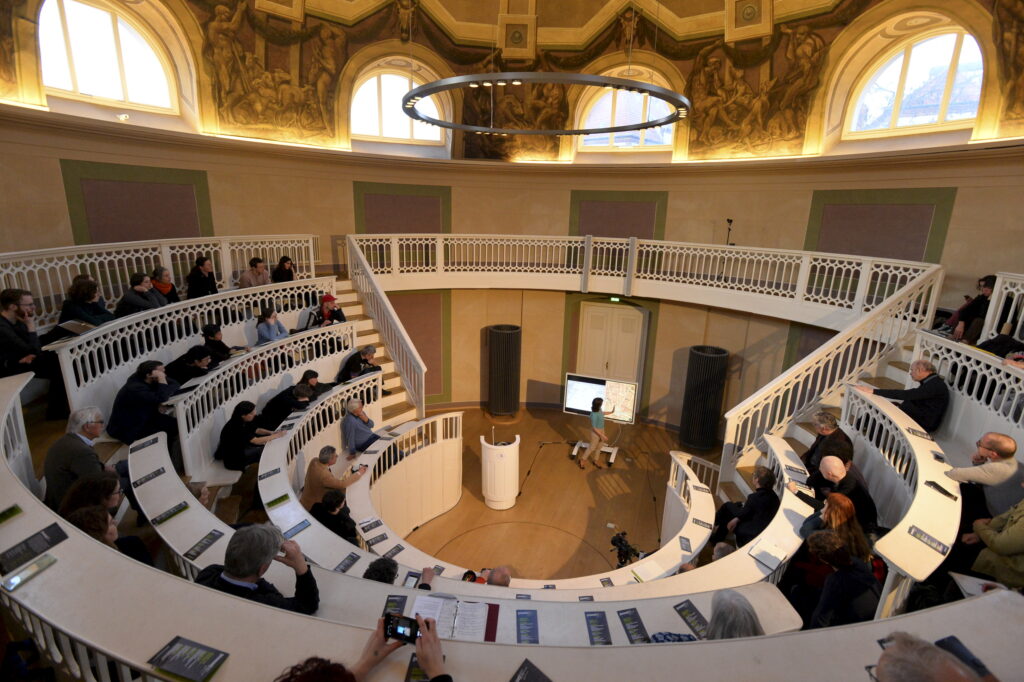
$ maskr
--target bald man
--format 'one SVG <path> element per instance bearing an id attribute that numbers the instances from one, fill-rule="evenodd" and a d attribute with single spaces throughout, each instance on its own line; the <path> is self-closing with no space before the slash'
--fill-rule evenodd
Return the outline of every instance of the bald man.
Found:
<path id="1" fill-rule="evenodd" d="M 866 487 L 856 476 L 851 474 L 842 460 L 834 456 L 823 456 L 819 465 L 819 474 L 834 485 L 829 492 L 839 493 L 848 497 L 854 505 L 857 518 L 865 533 L 875 532 L 877 528 L 877 511 L 874 503 Z M 827 493 L 814 497 L 800 490 L 791 480 L 786 486 L 789 491 L 794 493 L 803 501 L 816 510 L 823 508 Z"/>
<path id="2" fill-rule="evenodd" d="M 487 584 L 507 587 L 510 585 L 511 577 L 511 571 L 509 567 L 504 565 L 495 567 L 491 570 L 487 578 Z"/>
<path id="3" fill-rule="evenodd" d="M 1020 488 L 1024 480 L 1024 466 L 1014 457 L 1018 446 L 1013 438 L 1005 434 L 987 431 L 976 443 L 977 451 L 971 455 L 972 466 L 949 469 L 945 474 L 950 478 L 963 484 L 975 484 L 981 488 L 963 485 L 964 509 L 964 519 L 968 524 L 979 518 L 990 518 L 1003 514 L 1024 498 L 1024 489 Z"/>

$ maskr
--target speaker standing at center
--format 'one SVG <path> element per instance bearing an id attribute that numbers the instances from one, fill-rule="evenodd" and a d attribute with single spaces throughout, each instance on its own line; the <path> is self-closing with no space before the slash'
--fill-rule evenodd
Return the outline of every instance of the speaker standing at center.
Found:
<path id="1" fill-rule="evenodd" d="M 488 360 L 488 387 L 487 410 L 492 416 L 508 416 L 516 414 L 519 406 L 520 386 L 521 326 L 503 324 L 487 326 Z"/>
<path id="2" fill-rule="evenodd" d="M 680 426 L 680 444 L 701 450 L 715 446 L 725 384 L 728 359 L 728 353 L 725 349 L 713 346 L 699 345 L 690 348 L 686 382 Z"/>

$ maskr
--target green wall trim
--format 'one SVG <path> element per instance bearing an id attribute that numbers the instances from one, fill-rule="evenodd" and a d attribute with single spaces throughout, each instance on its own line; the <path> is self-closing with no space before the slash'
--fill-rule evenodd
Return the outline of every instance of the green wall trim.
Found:
<path id="1" fill-rule="evenodd" d="M 599 201 L 616 202 L 655 203 L 656 207 L 654 234 L 654 239 L 664 240 L 667 213 L 668 197 L 668 191 L 617 191 L 571 190 L 571 196 L 569 236 L 580 236 L 580 204 L 584 201 Z"/>
<path id="2" fill-rule="evenodd" d="M 437 197 L 441 199 L 441 232 L 446 234 L 451 233 L 452 211 L 451 186 L 445 186 L 398 184 L 354 181 L 353 186 L 355 231 L 358 235 L 366 233 L 364 196 L 368 194 L 375 194 Z"/>
<path id="3" fill-rule="evenodd" d="M 934 210 L 923 261 L 931 263 L 939 263 L 942 255 L 957 191 L 957 187 L 939 187 L 933 188 L 862 189 L 858 190 L 814 190 L 805 241 L 803 250 L 814 251 L 818 249 L 822 218 L 825 206 L 839 204 L 864 205 L 906 204 L 915 205 L 934 205 Z"/>
<path id="4" fill-rule="evenodd" d="M 118 164 L 60 159 L 61 170 L 74 240 L 76 244 L 92 244 L 81 183 L 82 179 L 191 185 L 193 187 L 201 236 L 214 236 L 214 230 L 210 195 L 206 171 Z"/>
<path id="5" fill-rule="evenodd" d="M 654 368 L 654 355 L 657 337 L 658 322 L 660 309 L 660 301 L 648 299 L 620 297 L 619 305 L 631 305 L 644 308 L 649 314 L 649 323 L 645 345 L 645 360 L 643 369 L 640 402 L 637 408 L 637 418 L 648 418 L 650 399 L 650 389 Z M 611 295 L 599 295 L 567 292 L 565 300 L 561 378 L 569 371 L 570 361 L 574 354 L 578 338 L 579 312 L 582 302 L 596 302 L 614 304 L 609 300 Z"/>
<path id="6" fill-rule="evenodd" d="M 432 290 L 394 291 L 385 293 L 390 298 L 410 294 L 436 293 L 441 295 L 442 311 L 442 368 L 427 368 L 428 372 L 433 371 L 441 371 L 443 391 L 439 394 L 427 395 L 423 399 L 426 405 L 443 404 L 450 403 L 452 392 L 451 329 L 452 320 L 451 289 L 430 289 Z"/>
<path id="7" fill-rule="evenodd" d="M 796 363 L 798 350 L 804 326 L 790 321 L 784 354 L 782 372 L 784 372 L 790 368 Z"/>

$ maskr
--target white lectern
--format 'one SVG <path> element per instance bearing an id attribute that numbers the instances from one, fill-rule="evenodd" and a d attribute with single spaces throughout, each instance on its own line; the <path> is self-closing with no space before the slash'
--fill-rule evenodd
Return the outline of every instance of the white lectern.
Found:
<path id="1" fill-rule="evenodd" d="M 496 510 L 503 510 L 513 507 L 519 492 L 519 448 L 520 438 L 518 434 L 513 442 L 490 444 L 486 442 L 484 436 L 480 436 L 482 463 L 482 488 L 486 506 Z"/>

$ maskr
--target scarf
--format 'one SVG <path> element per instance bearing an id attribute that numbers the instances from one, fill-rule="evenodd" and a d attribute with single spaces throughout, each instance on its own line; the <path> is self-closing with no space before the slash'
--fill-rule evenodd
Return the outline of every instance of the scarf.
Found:
<path id="1" fill-rule="evenodd" d="M 154 288 L 163 295 L 166 296 L 171 290 L 174 286 L 174 284 L 170 282 L 165 284 L 163 283 L 151 280 L 151 282 Z"/>

